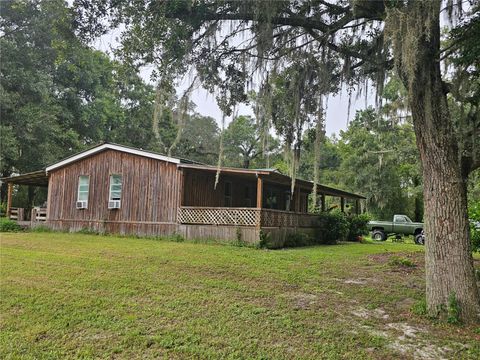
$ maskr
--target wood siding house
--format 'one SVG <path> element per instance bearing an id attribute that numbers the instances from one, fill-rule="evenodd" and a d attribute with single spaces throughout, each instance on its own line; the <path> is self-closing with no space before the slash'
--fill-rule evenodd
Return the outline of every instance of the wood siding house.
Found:
<path id="1" fill-rule="evenodd" d="M 48 197 L 44 220 L 46 225 L 56 230 L 78 231 L 84 229 L 108 233 L 131 234 L 147 236 L 158 236 L 178 234 L 188 238 L 212 238 L 228 240 L 241 240 L 252 243 L 258 242 L 261 236 L 268 236 L 281 242 L 290 232 L 313 232 L 316 225 L 316 216 L 308 213 L 308 197 L 312 190 L 313 183 L 296 179 L 295 190 L 291 193 L 291 179 L 273 169 L 255 169 L 221 168 L 219 182 L 215 185 L 216 167 L 199 164 L 146 151 L 109 143 L 105 143 L 56 163 L 41 171 L 2 179 L 8 183 L 8 214 L 12 215 L 11 199 L 13 184 L 48 186 Z M 340 197 L 342 211 L 346 200 L 352 201 L 358 213 L 362 196 L 318 184 L 317 189 L 323 210 L 325 210 L 325 196 Z M 32 213 L 32 222 L 38 217 Z"/>

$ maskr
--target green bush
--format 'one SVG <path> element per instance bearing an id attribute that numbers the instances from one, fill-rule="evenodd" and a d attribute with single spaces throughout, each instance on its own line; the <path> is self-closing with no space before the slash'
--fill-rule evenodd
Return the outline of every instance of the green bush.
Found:
<path id="1" fill-rule="evenodd" d="M 407 258 L 398 256 L 391 256 L 389 260 L 389 264 L 392 266 L 414 267 L 416 266 L 414 262 L 411 260 Z"/>
<path id="2" fill-rule="evenodd" d="M 44 225 L 38 225 L 30 229 L 31 232 L 40 233 L 53 232 L 53 230 L 48 227 Z"/>
<path id="3" fill-rule="evenodd" d="M 469 206 L 469 214 L 470 226 L 471 236 L 472 250 L 480 253 L 480 203 L 476 203 Z"/>
<path id="4" fill-rule="evenodd" d="M 459 324 L 460 322 L 460 306 L 457 300 L 456 295 L 453 291 L 449 296 L 448 298 L 447 311 L 447 322 L 451 324 Z"/>
<path id="5" fill-rule="evenodd" d="M 369 233 L 368 227 L 368 223 L 371 219 L 371 216 L 366 213 L 365 214 L 355 215 L 350 215 L 347 219 L 349 223 L 349 229 L 347 237 L 347 241 L 358 241 L 360 237 Z"/>
<path id="6" fill-rule="evenodd" d="M 14 232 L 21 231 L 22 229 L 16 222 L 6 218 L 0 218 L 0 232 Z"/>
<path id="7" fill-rule="evenodd" d="M 318 214 L 318 218 L 317 223 L 318 228 L 316 232 L 316 243 L 321 244 L 334 244 L 338 241 L 342 240 L 346 240 L 347 236 L 349 232 L 350 225 L 346 215 L 340 211 L 334 211 L 330 212 L 323 212 Z"/>
<path id="8" fill-rule="evenodd" d="M 6 216 L 7 203 L 5 202 L 0 202 L 0 217 L 2 217 Z"/>
<path id="9" fill-rule="evenodd" d="M 313 245 L 315 244 L 315 239 L 308 235 L 308 234 L 300 232 L 295 232 L 297 233 L 292 233 L 287 235 L 285 240 L 284 247 L 297 247 Z"/>

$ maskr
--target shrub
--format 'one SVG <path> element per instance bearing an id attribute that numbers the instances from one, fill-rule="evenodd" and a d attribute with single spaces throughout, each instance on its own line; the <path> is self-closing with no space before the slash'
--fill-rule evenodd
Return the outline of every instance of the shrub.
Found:
<path id="1" fill-rule="evenodd" d="M 447 322 L 451 324 L 459 324 L 460 322 L 460 307 L 456 298 L 456 294 L 453 292 L 449 295 L 448 299 L 447 310 Z"/>
<path id="2" fill-rule="evenodd" d="M 34 227 L 29 231 L 37 233 L 53 232 L 53 230 L 48 227 L 44 225 L 39 225 Z"/>
<path id="3" fill-rule="evenodd" d="M 345 240 L 349 232 L 349 223 L 345 214 L 339 211 L 333 211 L 331 212 L 323 212 L 319 214 L 317 222 L 318 228 L 316 232 L 316 243 L 323 244 L 334 244 L 340 240 Z"/>
<path id="4" fill-rule="evenodd" d="M 423 299 L 414 304 L 411 310 L 414 314 L 422 316 L 426 316 L 428 314 L 427 309 L 427 305 L 426 300 L 424 297 Z"/>
<path id="5" fill-rule="evenodd" d="M 6 216 L 7 204 L 6 202 L 0 202 L 0 217 L 2 217 Z"/>
<path id="6" fill-rule="evenodd" d="M 371 219 L 371 216 L 366 213 L 365 214 L 355 215 L 350 215 L 347 219 L 349 223 L 349 229 L 347 237 L 347 241 L 358 241 L 358 238 L 369 233 L 368 227 L 368 223 Z"/>
<path id="7" fill-rule="evenodd" d="M 291 233 L 287 235 L 285 240 L 284 247 L 297 247 L 313 245 L 315 244 L 315 239 L 308 235 L 308 234 L 300 232 L 294 232 L 296 233 Z"/>
<path id="8" fill-rule="evenodd" d="M 77 233 L 87 235 L 100 235 L 100 232 L 95 230 L 88 227 L 82 227 L 80 230 L 76 231 Z"/>
<path id="9" fill-rule="evenodd" d="M 14 232 L 21 231 L 22 229 L 16 222 L 6 218 L 0 218 L 0 232 Z"/>
<path id="10" fill-rule="evenodd" d="M 410 259 L 398 256 L 391 256 L 389 260 L 389 264 L 392 266 L 399 266 L 410 267 L 414 267 L 416 266 L 414 262 L 411 260 Z"/>
<path id="11" fill-rule="evenodd" d="M 480 203 L 476 203 L 469 206 L 469 211 L 470 227 L 471 235 L 472 251 L 480 252 Z"/>
<path id="12" fill-rule="evenodd" d="M 184 242 L 185 242 L 185 238 L 180 234 L 176 233 L 172 235 L 170 239 L 171 241 L 179 243 Z"/>

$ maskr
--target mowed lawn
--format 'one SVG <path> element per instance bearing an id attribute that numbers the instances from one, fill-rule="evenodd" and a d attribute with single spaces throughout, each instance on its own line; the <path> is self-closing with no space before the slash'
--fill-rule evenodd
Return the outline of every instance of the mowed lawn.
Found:
<path id="1" fill-rule="evenodd" d="M 478 328 L 435 323 L 411 311 L 422 300 L 424 284 L 423 248 L 412 244 L 347 244 L 272 251 L 238 247 L 78 234 L 48 233 L 1 234 L 1 343 L 0 359 L 106 358 L 135 359 L 145 358 L 318 359 L 461 358 L 479 359 L 480 355 L 480 332 Z M 414 267 L 398 264 L 392 256 L 415 263 Z"/>

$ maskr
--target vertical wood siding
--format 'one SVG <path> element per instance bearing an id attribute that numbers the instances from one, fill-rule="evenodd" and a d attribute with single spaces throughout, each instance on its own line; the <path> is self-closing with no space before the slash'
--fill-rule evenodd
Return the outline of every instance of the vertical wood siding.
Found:
<path id="1" fill-rule="evenodd" d="M 108 222 L 112 232 L 120 232 L 120 225 L 116 226 L 113 224 L 123 224 L 144 223 L 160 225 L 175 224 L 176 220 L 177 209 L 180 204 L 182 180 L 182 175 L 176 164 L 112 150 L 108 150 L 52 171 L 49 176 L 48 213 L 50 222 L 58 221 L 65 224 L 75 222 L 81 223 L 96 222 Z M 109 190 L 109 179 L 111 174 L 122 174 L 122 184 L 121 209 L 108 210 Z M 88 209 L 76 209 L 78 179 L 80 175 L 90 175 L 88 202 Z"/>

